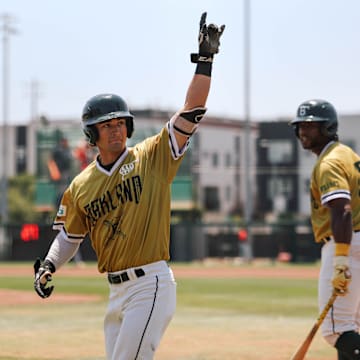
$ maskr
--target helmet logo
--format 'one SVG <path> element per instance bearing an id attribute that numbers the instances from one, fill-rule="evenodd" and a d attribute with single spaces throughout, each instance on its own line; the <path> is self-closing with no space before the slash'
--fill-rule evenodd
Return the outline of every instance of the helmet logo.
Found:
<path id="1" fill-rule="evenodd" d="M 303 117 L 304 116 L 306 116 L 307 112 L 307 110 L 311 107 L 308 105 L 301 105 L 299 108 L 299 115 Z"/>

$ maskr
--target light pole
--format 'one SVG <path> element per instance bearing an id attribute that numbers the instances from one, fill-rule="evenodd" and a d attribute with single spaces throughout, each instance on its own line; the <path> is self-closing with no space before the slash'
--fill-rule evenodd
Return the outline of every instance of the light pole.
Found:
<path id="1" fill-rule="evenodd" d="M 8 206 L 7 189 L 8 185 L 7 180 L 7 175 L 6 173 L 8 168 L 7 164 L 8 154 L 8 133 L 7 129 L 8 125 L 8 116 L 9 94 L 9 36 L 12 34 L 16 34 L 16 31 L 11 25 L 14 19 L 10 14 L 4 14 L 0 16 L 2 24 L 1 29 L 3 33 L 3 105 L 3 118 L 2 141 L 3 148 L 2 149 L 2 159 L 1 186 L 1 220 L 3 224 L 6 224 L 8 220 Z"/>
<path id="2" fill-rule="evenodd" d="M 244 206 L 244 211 L 247 234 L 247 239 L 249 247 L 249 260 L 252 260 L 253 256 L 252 245 L 253 245 L 251 229 L 253 207 L 252 184 L 252 176 L 253 170 L 251 158 L 252 154 L 250 149 L 251 143 L 251 126 L 250 103 L 251 84 L 250 71 L 250 23 L 251 17 L 250 4 L 250 0 L 244 0 L 244 108 L 245 112 L 244 116 L 245 120 L 245 140 L 244 144 L 245 152 L 245 168 L 243 172 L 245 175 L 245 192 L 246 200 Z"/>

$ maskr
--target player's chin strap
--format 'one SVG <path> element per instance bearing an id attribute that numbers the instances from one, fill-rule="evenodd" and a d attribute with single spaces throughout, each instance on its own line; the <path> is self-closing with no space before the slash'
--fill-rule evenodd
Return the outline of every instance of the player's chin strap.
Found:
<path id="1" fill-rule="evenodd" d="M 197 130 L 198 124 L 201 120 L 206 112 L 207 109 L 202 107 L 198 107 L 193 109 L 177 113 L 171 118 L 170 123 L 172 125 L 174 130 L 182 135 L 190 137 Z"/>

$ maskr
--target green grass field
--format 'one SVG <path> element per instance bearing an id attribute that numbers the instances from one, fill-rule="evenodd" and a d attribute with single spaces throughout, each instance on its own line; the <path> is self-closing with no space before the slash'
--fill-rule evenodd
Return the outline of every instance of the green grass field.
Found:
<path id="1" fill-rule="evenodd" d="M 177 278 L 178 288 L 178 297 L 177 312 L 164 337 L 156 356 L 156 360 L 216 360 L 289 359 L 292 353 L 305 337 L 315 321 L 318 314 L 317 305 L 317 279 L 249 278 Z M 103 318 L 107 303 L 108 286 L 101 275 L 91 277 L 77 276 L 74 268 L 74 277 L 62 276 L 59 271 L 54 280 L 55 292 L 61 294 L 75 294 L 100 295 L 97 301 L 90 302 L 72 303 L 50 302 L 39 298 L 28 303 L 17 303 L 16 297 L 11 304 L 0 306 L 0 359 L 63 360 L 104 360 L 103 334 L 102 330 Z M 22 290 L 36 297 L 32 289 L 32 276 L 3 276 L 1 272 L 4 263 L 0 267 L 0 289 Z M 336 359 L 335 351 L 326 344 L 318 333 L 309 351 L 308 359 L 328 360 Z M 31 264 L 20 264 L 27 267 L 31 268 Z M 177 264 L 173 264 L 175 275 Z"/>

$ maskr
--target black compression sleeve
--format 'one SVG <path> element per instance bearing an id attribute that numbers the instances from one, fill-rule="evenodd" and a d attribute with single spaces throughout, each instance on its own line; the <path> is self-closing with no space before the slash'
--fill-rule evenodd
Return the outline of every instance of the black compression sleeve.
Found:
<path id="1" fill-rule="evenodd" d="M 212 63 L 210 62 L 198 62 L 196 67 L 195 74 L 200 74 L 211 77 L 212 69 Z"/>

